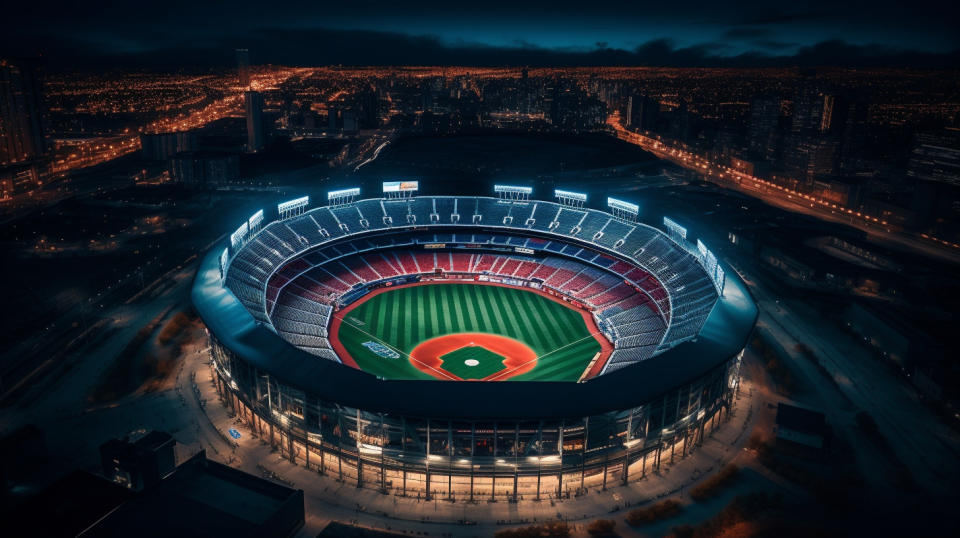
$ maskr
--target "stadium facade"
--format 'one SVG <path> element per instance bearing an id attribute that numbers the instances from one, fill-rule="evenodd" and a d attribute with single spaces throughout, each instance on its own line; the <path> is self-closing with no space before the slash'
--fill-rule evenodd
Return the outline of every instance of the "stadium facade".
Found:
<path id="1" fill-rule="evenodd" d="M 557 202 L 530 200 L 527 188 L 497 188 L 499 197 L 416 196 L 385 184 L 384 197 L 360 200 L 356 189 L 330 192 L 328 205 L 310 209 L 307 197 L 278 205 L 276 220 L 266 223 L 263 212 L 256 213 L 223 243 L 202 257 L 191 298 L 209 331 L 217 389 L 238 415 L 290 460 L 349 483 L 404 495 L 506 499 L 577 494 L 589 485 L 636 479 L 695 448 L 729 411 L 739 385 L 740 359 L 757 317 L 757 309 L 742 281 L 701 242 L 689 243 L 686 230 L 667 218 L 663 230 L 636 222 L 638 207 L 611 198 L 608 211 L 585 208 L 582 195 L 557 190 Z M 454 281 L 528 289 L 554 297 L 592 316 L 609 352 L 596 356 L 577 381 L 475 382 L 378 377 L 353 366 L 330 329 L 339 312 L 380 287 Z M 403 352 L 373 341 L 367 347 L 391 361 Z"/>

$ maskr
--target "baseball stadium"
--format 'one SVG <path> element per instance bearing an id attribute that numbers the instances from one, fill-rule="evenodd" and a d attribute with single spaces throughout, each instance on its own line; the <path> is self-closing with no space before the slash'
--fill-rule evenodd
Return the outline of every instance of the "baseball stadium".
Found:
<path id="1" fill-rule="evenodd" d="M 291 461 L 343 481 L 393 494 L 516 500 L 523 495 L 560 497 L 578 494 L 591 484 L 626 483 L 659 468 L 661 459 L 683 457 L 723 420 L 738 389 L 740 360 L 758 312 L 737 273 L 728 270 L 702 241 L 690 241 L 687 229 L 668 217 L 656 226 L 641 223 L 638 204 L 608 197 L 602 209 L 592 208 L 585 193 L 555 190 L 550 201 L 534 199 L 531 187 L 496 185 L 492 196 L 422 196 L 417 181 L 391 181 L 376 198 L 362 198 L 359 188 L 330 191 L 323 205 L 313 205 L 307 196 L 278 204 L 269 217 L 260 209 L 204 256 L 192 289 L 192 299 L 209 332 L 216 389 L 236 414 Z"/>

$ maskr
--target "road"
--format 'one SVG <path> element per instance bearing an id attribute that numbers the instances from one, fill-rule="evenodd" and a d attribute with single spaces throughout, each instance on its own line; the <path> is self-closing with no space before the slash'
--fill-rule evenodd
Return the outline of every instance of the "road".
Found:
<path id="1" fill-rule="evenodd" d="M 814 217 L 826 221 L 845 224 L 866 232 L 875 242 L 902 250 L 907 250 L 960 265 L 960 245 L 933 237 L 900 231 L 884 220 L 843 207 L 829 200 L 822 199 L 769 182 L 708 160 L 704 157 L 664 141 L 627 130 L 620 122 L 619 115 L 613 114 L 607 119 L 607 124 L 619 139 L 638 146 L 661 158 L 698 174 L 712 183 L 758 198 L 773 206 Z"/>
<path id="2" fill-rule="evenodd" d="M 940 494 L 953 494 L 960 475 L 959 455 L 960 436 L 926 407 L 915 390 L 883 364 L 862 344 L 804 303 L 783 298 L 774 293 L 759 279 L 742 272 L 760 308 L 760 324 L 768 329 L 785 350 L 794 350 L 797 343 L 803 343 L 811 347 L 849 404 L 832 396 L 834 390 L 822 384 L 816 388 L 827 407 L 826 412 L 841 423 L 832 425 L 836 428 L 853 427 L 853 416 L 857 410 L 864 410 L 872 416 L 899 459 L 908 467 L 916 481 L 928 491 Z M 793 352 L 793 368 L 803 370 L 806 377 L 815 381 L 823 377 L 809 360 Z"/>

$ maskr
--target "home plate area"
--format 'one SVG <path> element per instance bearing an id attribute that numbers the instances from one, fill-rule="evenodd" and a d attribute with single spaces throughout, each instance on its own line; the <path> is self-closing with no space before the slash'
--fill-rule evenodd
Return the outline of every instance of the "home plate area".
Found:
<path id="1" fill-rule="evenodd" d="M 505 369 L 504 357 L 492 352 L 481 346 L 472 343 L 466 346 L 441 356 L 442 364 L 442 369 L 455 375 L 465 380 L 473 380 L 482 379 Z"/>

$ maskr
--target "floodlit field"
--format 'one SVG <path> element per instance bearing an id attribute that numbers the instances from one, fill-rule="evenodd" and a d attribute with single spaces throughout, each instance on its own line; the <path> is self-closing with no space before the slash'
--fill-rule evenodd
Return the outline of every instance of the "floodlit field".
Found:
<path id="1" fill-rule="evenodd" d="M 341 311 L 342 322 L 334 335 L 361 369 L 378 376 L 390 379 L 407 379 L 577 381 L 601 346 L 580 311 L 528 290 L 478 284 L 436 283 L 385 290 Z M 394 350 L 400 357 L 390 358 Z"/>

